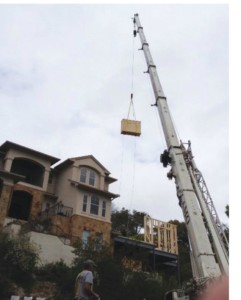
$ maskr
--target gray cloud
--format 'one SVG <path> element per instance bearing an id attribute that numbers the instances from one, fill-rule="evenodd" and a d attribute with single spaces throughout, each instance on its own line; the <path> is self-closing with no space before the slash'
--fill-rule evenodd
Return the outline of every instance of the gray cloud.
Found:
<path id="1" fill-rule="evenodd" d="M 191 140 L 197 165 L 203 173 L 221 220 L 228 222 L 224 213 L 228 198 L 228 105 L 228 5 L 95 5 L 87 5 L 81 4 L 59 5 L 1 5 L 0 18 L 0 53 L 1 79 L 0 88 L 1 119 L 4 126 L 1 136 L 1 141 L 10 140 L 63 159 L 69 157 L 93 154 L 119 180 L 112 185 L 111 191 L 121 194 L 121 198 L 115 200 L 116 206 L 145 211 L 155 218 L 165 221 L 172 219 L 183 219 L 181 210 L 177 202 L 174 182 L 170 181 L 166 178 L 166 171 L 159 163 L 160 153 L 166 148 L 158 114 L 151 105 L 154 101 L 153 93 L 148 75 L 143 73 L 146 69 L 143 53 L 139 51 L 140 45 L 139 36 L 134 40 L 134 101 L 136 116 L 142 123 L 142 134 L 140 138 L 133 138 L 120 135 L 120 121 L 127 116 L 130 98 L 132 78 L 131 71 L 132 65 L 133 29 L 132 18 L 134 13 L 138 12 L 166 96 L 178 134 L 183 141 Z"/>

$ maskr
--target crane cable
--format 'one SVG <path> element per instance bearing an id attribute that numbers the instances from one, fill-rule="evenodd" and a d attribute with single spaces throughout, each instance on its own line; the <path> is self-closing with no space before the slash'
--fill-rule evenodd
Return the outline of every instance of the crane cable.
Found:
<path id="1" fill-rule="evenodd" d="M 127 119 L 129 119 L 130 115 L 131 108 L 132 108 L 133 116 L 136 121 L 136 119 L 134 105 L 133 99 L 134 83 L 134 69 L 135 53 L 135 36 L 133 36 L 132 51 L 132 60 L 131 77 L 131 88 L 130 103 L 128 111 Z M 135 31 L 135 23 L 134 25 L 134 33 Z"/>
<path id="2" fill-rule="evenodd" d="M 131 106 L 133 110 L 133 116 L 136 121 L 136 119 L 134 105 L 133 99 L 134 87 L 134 74 L 135 54 L 135 42 L 136 24 L 134 23 L 133 37 L 132 52 L 132 61 L 131 80 L 131 97 L 129 109 L 128 113 L 128 117 L 129 117 Z M 133 173 L 131 190 L 130 199 L 129 209 L 131 212 L 132 208 L 134 195 L 135 187 L 135 178 L 136 164 L 135 166 L 136 158 L 136 137 L 134 140 L 133 163 Z M 128 233 L 130 221 L 130 216 L 128 215 L 127 229 L 127 233 Z"/>
<path id="3" fill-rule="evenodd" d="M 136 121 L 136 116 L 134 106 L 133 98 L 134 92 L 133 94 L 134 88 L 134 71 L 135 51 L 135 39 L 133 36 L 132 51 L 132 57 L 131 78 L 131 89 L 130 102 L 128 110 L 127 119 L 129 119 L 132 111 L 132 113 L 134 118 Z M 128 211 L 131 212 L 133 202 L 135 182 L 135 174 L 136 146 L 136 138 L 134 139 L 134 143 L 133 156 L 133 162 L 132 171 L 133 175 L 132 176 L 132 181 L 128 180 L 129 184 L 131 181 L 131 188 L 129 204 Z M 121 175 L 119 187 L 119 193 L 121 196 L 122 180 L 123 171 L 124 159 L 124 150 L 126 142 L 126 138 L 127 137 L 123 136 L 122 145 L 123 146 L 121 162 Z M 128 236 L 128 234 L 130 222 L 130 214 L 128 214 L 128 217 L 126 227 L 126 232 Z"/>

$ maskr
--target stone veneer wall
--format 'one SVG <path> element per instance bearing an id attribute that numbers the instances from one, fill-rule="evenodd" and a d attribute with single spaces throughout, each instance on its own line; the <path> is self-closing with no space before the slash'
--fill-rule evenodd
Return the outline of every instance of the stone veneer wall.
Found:
<path id="1" fill-rule="evenodd" d="M 70 218 L 62 216 L 58 215 L 60 216 L 54 216 L 51 218 L 52 222 L 52 224 L 62 229 L 63 233 L 64 233 L 73 237 L 72 241 L 76 240 L 76 238 L 82 239 L 82 233 L 85 229 L 86 230 L 90 231 L 90 237 L 94 237 L 95 233 L 102 233 L 103 235 L 103 241 L 107 243 L 110 243 L 111 233 L 111 223 L 104 222 L 102 221 L 87 217 L 78 215 L 74 215 Z"/>
<path id="2" fill-rule="evenodd" d="M 11 196 L 12 194 L 13 186 L 5 185 L 4 184 L 2 191 L 0 201 L 0 229 L 1 229 L 4 223 L 4 221 L 7 215 L 8 210 L 10 203 Z"/>
<path id="3" fill-rule="evenodd" d="M 23 191 L 30 193 L 32 196 L 32 202 L 30 214 L 30 218 L 33 219 L 37 218 L 42 209 L 43 195 L 43 191 L 27 186 L 18 184 L 17 183 L 14 187 L 14 190 Z"/>

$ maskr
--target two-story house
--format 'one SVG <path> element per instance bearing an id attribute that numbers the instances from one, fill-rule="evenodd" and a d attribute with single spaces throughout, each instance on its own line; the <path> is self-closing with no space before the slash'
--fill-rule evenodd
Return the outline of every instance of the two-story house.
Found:
<path id="1" fill-rule="evenodd" d="M 24 226 L 27 223 L 36 223 L 36 220 L 50 220 L 51 226 L 50 233 L 57 235 L 64 235 L 68 237 L 70 244 L 76 239 L 80 239 L 86 244 L 91 236 L 97 243 L 105 242 L 110 243 L 111 227 L 111 201 L 119 196 L 109 192 L 109 185 L 117 180 L 111 177 L 110 173 L 95 157 L 91 155 L 80 157 L 70 158 L 62 162 L 57 158 L 12 142 L 7 141 L 0 146 L 0 228 L 12 222 L 17 221 Z"/>

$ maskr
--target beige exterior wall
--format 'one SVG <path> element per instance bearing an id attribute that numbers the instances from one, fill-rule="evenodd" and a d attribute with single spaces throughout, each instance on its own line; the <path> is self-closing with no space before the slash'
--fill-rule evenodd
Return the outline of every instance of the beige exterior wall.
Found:
<path id="1" fill-rule="evenodd" d="M 74 211 L 76 208 L 76 194 L 75 190 L 71 187 L 69 179 L 73 178 L 72 177 L 73 170 L 72 166 L 70 166 L 58 172 L 55 184 L 55 193 L 58 197 L 58 201 L 62 201 L 62 202 L 64 205 L 72 207 Z"/>
<path id="2" fill-rule="evenodd" d="M 106 191 L 107 186 L 104 180 L 105 176 L 104 170 L 91 158 L 85 159 L 79 159 L 74 162 L 74 164 L 62 170 L 58 173 L 56 181 L 56 186 L 55 190 L 58 197 L 58 201 L 62 201 L 65 206 L 73 207 L 73 214 L 81 215 L 87 217 L 106 222 L 110 222 L 111 216 L 111 200 L 106 198 L 102 196 L 99 196 L 100 202 L 98 215 L 90 215 L 90 199 L 92 194 L 94 193 L 81 190 L 77 187 L 70 183 L 69 179 L 80 182 L 80 171 L 81 167 L 85 167 L 90 170 L 90 168 L 96 172 L 96 178 L 94 187 L 104 191 Z M 82 209 L 83 205 L 83 197 L 85 193 L 88 197 L 87 209 L 84 213 Z M 102 217 L 102 205 L 104 200 L 106 203 L 106 212 L 105 217 Z M 94 194 L 98 195 L 98 191 Z"/>
<path id="3" fill-rule="evenodd" d="M 90 214 L 91 201 L 91 197 L 92 193 L 87 192 L 79 191 L 79 201 L 77 204 L 77 208 L 75 212 L 73 213 L 80 215 L 87 217 L 87 216 L 97 220 L 107 222 L 111 222 L 111 201 L 107 199 L 104 197 L 100 197 L 99 207 L 99 211 L 98 215 L 96 215 Z M 88 199 L 86 212 L 83 211 L 83 199 L 84 195 L 87 195 Z M 103 218 L 102 213 L 102 209 L 103 201 L 107 202 L 106 203 L 106 210 L 105 215 Z"/>
<path id="4" fill-rule="evenodd" d="M 43 184 L 42 189 L 46 191 L 47 189 L 48 182 L 50 169 L 51 165 L 50 162 L 43 158 L 37 155 L 32 154 L 30 153 L 26 153 L 23 151 L 18 150 L 14 149 L 10 149 L 6 154 L 4 160 L 4 170 L 10 172 L 13 161 L 16 158 L 23 158 L 31 160 L 38 163 L 43 166 L 45 171 L 44 173 Z M 25 184 L 27 183 L 22 183 Z"/>

